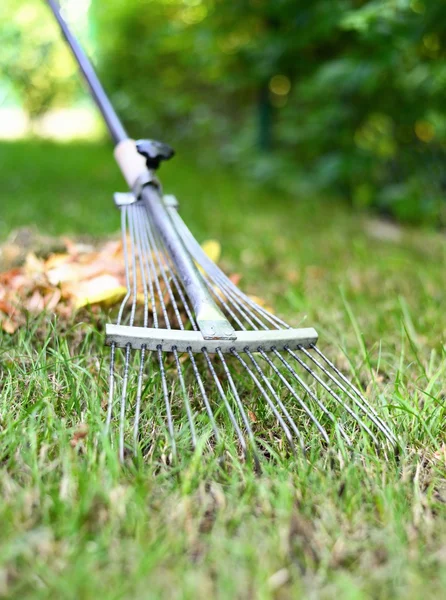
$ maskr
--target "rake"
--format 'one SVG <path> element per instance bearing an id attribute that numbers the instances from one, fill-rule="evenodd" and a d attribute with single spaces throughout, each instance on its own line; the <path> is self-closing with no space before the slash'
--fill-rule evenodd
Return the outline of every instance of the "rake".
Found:
<path id="1" fill-rule="evenodd" d="M 115 323 L 106 325 L 106 342 L 111 348 L 109 391 L 106 425 L 107 433 L 116 420 L 119 424 L 117 431 L 119 456 L 122 461 L 129 451 L 150 457 L 158 445 L 171 463 L 177 459 L 180 449 L 206 447 L 214 451 L 232 447 L 239 456 L 253 457 L 258 465 L 258 455 L 272 456 L 277 450 L 306 453 L 310 447 L 308 431 L 315 427 L 320 450 L 334 446 L 350 448 L 370 442 L 378 448 L 395 447 L 399 442 L 390 427 L 360 391 L 317 346 L 318 334 L 314 328 L 293 328 L 242 292 L 205 253 L 180 216 L 176 197 L 164 194 L 156 172 L 162 162 L 175 154 L 168 145 L 152 140 L 134 141 L 128 137 L 85 53 L 70 31 L 54 0 L 47 0 L 83 74 L 115 144 L 114 156 L 129 186 L 130 192 L 115 194 L 114 201 L 120 212 L 127 290 Z"/>

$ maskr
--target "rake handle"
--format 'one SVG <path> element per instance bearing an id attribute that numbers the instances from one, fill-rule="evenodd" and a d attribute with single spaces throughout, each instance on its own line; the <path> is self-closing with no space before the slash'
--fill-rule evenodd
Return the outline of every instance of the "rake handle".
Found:
<path id="1" fill-rule="evenodd" d="M 204 339 L 235 339 L 234 330 L 212 298 L 197 268 L 188 252 L 169 215 L 157 186 L 149 185 L 152 176 L 146 165 L 146 161 L 138 151 L 134 141 L 129 138 L 98 78 L 90 61 L 77 40 L 73 35 L 61 14 L 57 0 L 46 0 L 50 7 L 89 87 L 91 94 L 103 117 L 115 144 L 114 156 L 131 190 L 140 187 L 138 195 L 143 201 L 151 219 L 158 231 L 177 269 L 193 307 L 197 324 Z M 139 183 L 143 179 L 142 190 Z"/>
<path id="2" fill-rule="evenodd" d="M 88 85 L 92 96 L 104 119 L 110 134 L 116 145 L 129 138 L 122 124 L 104 90 L 99 80 L 89 59 L 79 43 L 73 35 L 61 14 L 58 2 L 55 0 L 46 0 L 54 16 L 58 23 L 62 33 L 69 46 Z"/>

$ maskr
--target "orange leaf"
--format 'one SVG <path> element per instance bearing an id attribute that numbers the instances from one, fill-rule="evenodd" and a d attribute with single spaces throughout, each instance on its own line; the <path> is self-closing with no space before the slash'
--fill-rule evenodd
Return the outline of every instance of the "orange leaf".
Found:
<path id="1" fill-rule="evenodd" d="M 3 320 L 0 323 L 2 330 L 11 335 L 16 331 L 19 326 L 20 325 L 16 322 L 12 321 L 12 320 L 8 318 Z"/>

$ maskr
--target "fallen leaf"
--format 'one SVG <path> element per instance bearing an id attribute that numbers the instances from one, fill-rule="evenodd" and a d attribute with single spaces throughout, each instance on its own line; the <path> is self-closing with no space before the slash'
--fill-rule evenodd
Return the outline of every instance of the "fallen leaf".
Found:
<path id="1" fill-rule="evenodd" d="M 9 318 L 6 318 L 1 321 L 0 325 L 3 331 L 11 335 L 18 329 L 19 325 L 18 323 L 14 321 Z"/>
<path id="2" fill-rule="evenodd" d="M 87 437 L 88 433 L 88 425 L 85 423 L 81 423 L 73 434 L 72 439 L 71 437 L 70 443 L 71 447 L 75 448 L 79 443 L 79 442 Z"/>
<path id="3" fill-rule="evenodd" d="M 24 271 L 29 274 L 43 273 L 45 270 L 44 260 L 38 258 L 33 252 L 29 252 L 26 257 L 24 267 Z"/>
<path id="4" fill-rule="evenodd" d="M 255 295 L 249 295 L 248 297 L 253 301 L 263 308 L 268 312 L 272 314 L 274 314 L 273 309 L 269 306 L 267 305 L 266 301 L 262 298 Z"/>
<path id="5" fill-rule="evenodd" d="M 205 240 L 201 245 L 202 249 L 209 259 L 211 259 L 214 263 L 218 263 L 221 256 L 221 247 L 220 243 L 216 240 Z"/>
<path id="6" fill-rule="evenodd" d="M 54 311 L 61 299 L 61 294 L 62 296 L 60 289 L 55 290 L 47 293 L 44 297 L 44 304 L 46 309 L 50 311 Z"/>
<path id="7" fill-rule="evenodd" d="M 116 277 L 108 274 L 103 274 L 91 279 L 79 283 L 75 285 L 71 284 L 62 287 L 62 291 L 65 296 L 67 294 L 74 299 L 76 309 L 89 305 L 97 304 L 112 305 L 119 301 L 126 295 L 127 291 L 126 287 L 122 286 Z"/>
<path id="8" fill-rule="evenodd" d="M 42 295 L 39 290 L 35 290 L 30 299 L 26 303 L 26 308 L 31 312 L 37 313 L 43 311 L 45 308 L 45 304 L 44 299 Z"/>
<path id="9" fill-rule="evenodd" d="M 2 312 L 9 316 L 10 317 L 15 311 L 14 307 L 13 307 L 5 301 L 4 300 L 0 300 L 0 312 Z"/>
<path id="10" fill-rule="evenodd" d="M 248 410 L 248 415 L 251 422 L 255 423 L 257 422 L 257 418 L 254 412 L 250 410 Z"/>
<path id="11" fill-rule="evenodd" d="M 64 254 L 58 253 L 60 254 L 53 254 L 45 261 L 44 266 L 44 270 L 48 271 L 68 262 L 73 258 L 68 254 Z"/>
<path id="12" fill-rule="evenodd" d="M 82 270 L 80 265 L 75 263 L 66 263 L 58 266 L 48 271 L 47 274 L 48 279 L 52 286 L 56 286 L 63 283 L 68 282 L 78 281 L 82 279 Z"/>

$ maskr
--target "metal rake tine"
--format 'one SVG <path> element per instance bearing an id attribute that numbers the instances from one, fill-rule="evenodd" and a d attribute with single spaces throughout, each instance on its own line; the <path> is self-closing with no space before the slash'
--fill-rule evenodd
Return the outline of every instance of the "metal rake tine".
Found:
<path id="1" fill-rule="evenodd" d="M 115 376 L 114 370 L 115 368 L 115 362 L 116 344 L 112 343 L 111 347 L 110 358 L 109 381 L 109 387 L 108 404 L 105 431 L 106 435 L 109 431 L 112 415 L 114 398 Z"/>
<path id="2" fill-rule="evenodd" d="M 200 375 L 196 363 L 192 350 L 189 347 L 188 353 L 192 366 L 196 380 L 199 386 L 200 392 L 204 402 L 207 413 L 211 422 L 211 423 L 215 437 L 216 443 L 220 443 L 220 437 L 213 412 L 211 407 Z"/>
<path id="3" fill-rule="evenodd" d="M 138 376 L 137 390 L 135 410 L 134 427 L 133 437 L 134 439 L 134 453 L 136 454 L 138 439 L 139 428 L 140 412 L 142 392 L 142 383 L 143 379 L 144 365 L 146 348 L 144 345 L 141 349 L 140 360 L 140 366 Z"/>
<path id="4" fill-rule="evenodd" d="M 297 393 L 284 376 L 274 364 L 264 350 L 260 349 L 259 348 L 259 352 L 263 358 L 273 370 L 288 390 L 298 402 L 301 408 L 315 425 L 321 434 L 325 442 L 329 445 L 329 438 L 327 433 L 324 427 L 320 423 L 316 417 L 303 400 Z M 274 353 L 282 360 L 283 357 L 277 351 L 273 350 Z"/>
<path id="5" fill-rule="evenodd" d="M 239 326 L 241 330 L 245 330 L 246 328 L 243 323 L 240 319 L 233 311 L 226 301 L 217 293 L 209 278 L 205 274 L 204 279 L 206 284 L 210 291 L 213 295 L 221 304 L 228 313 L 233 319 L 238 326 Z"/>
<path id="6" fill-rule="evenodd" d="M 284 328 L 289 328 L 289 325 L 275 315 L 270 314 L 244 294 L 233 283 L 214 262 L 209 259 L 200 246 L 176 210 L 172 210 L 170 213 L 176 225 L 179 230 L 188 249 L 195 259 L 208 273 L 212 273 L 212 277 L 220 287 L 228 289 L 236 296 L 241 299 L 260 314 L 277 329 Z"/>
<path id="7" fill-rule="evenodd" d="M 163 392 L 165 403 L 168 425 L 168 429 L 171 443 L 173 460 L 176 461 L 177 456 L 175 439 L 173 423 L 168 389 L 161 347 L 159 345 L 157 352 L 158 355 L 159 371 L 161 379 Z"/>
<path id="8" fill-rule="evenodd" d="M 140 237 L 143 260 L 143 267 L 142 271 L 145 279 L 145 269 L 147 269 L 147 284 L 148 284 L 152 310 L 153 327 L 158 329 L 158 316 L 156 308 L 156 300 L 153 282 L 155 281 L 156 275 L 152 259 L 151 258 L 151 250 L 148 241 L 147 234 L 146 234 L 143 222 L 146 217 L 145 212 L 139 211 L 140 217 L 138 220 L 138 225 L 140 233 Z M 153 267 L 153 274 L 152 271 L 152 265 Z M 151 260 L 149 262 L 149 256 Z"/>
<path id="9" fill-rule="evenodd" d="M 398 440 L 392 431 L 366 399 L 363 394 L 359 391 L 353 383 L 348 380 L 345 376 L 313 343 L 311 347 L 329 366 L 334 371 L 338 377 L 340 377 L 347 387 L 351 388 L 356 394 L 364 405 L 377 420 L 381 425 L 382 428 L 387 431 L 388 435 L 396 446 L 399 444 Z M 331 376 L 328 371 L 324 371 L 323 367 L 316 360 L 310 353 L 310 358 L 316 364 L 331 378 L 335 381 L 337 380 Z M 347 389 L 343 390 L 351 397 Z M 338 383 L 337 383 L 341 389 L 345 389 Z M 309 354 L 306 350 L 304 354 Z M 370 416 L 371 420 L 373 420 Z"/>
<path id="10" fill-rule="evenodd" d="M 129 370 L 131 351 L 131 346 L 129 342 L 126 347 L 124 374 L 121 397 L 120 421 L 119 434 L 119 458 L 122 463 L 124 461 L 125 447 L 124 443 L 125 427 L 125 419 L 126 405 L 127 393 Z"/>
<path id="11" fill-rule="evenodd" d="M 123 244 L 123 250 L 126 284 L 127 292 L 121 303 L 119 311 L 117 318 L 117 324 L 121 323 L 123 312 L 127 302 L 131 294 L 130 277 L 129 272 L 128 261 L 127 234 L 127 207 L 123 206 L 121 209 L 121 232 Z"/>
<path id="12" fill-rule="evenodd" d="M 235 417 L 234 413 L 232 409 L 218 377 L 216 373 L 208 352 L 205 348 L 202 349 L 203 353 L 205 357 L 207 364 L 218 390 L 220 396 L 224 403 L 225 407 L 227 411 L 232 424 L 237 434 L 244 455 L 247 456 L 247 449 L 246 442 L 238 424 Z"/>
<path id="13" fill-rule="evenodd" d="M 341 424 L 337 422 L 334 416 L 325 406 L 294 370 L 288 362 L 277 350 L 273 350 L 273 352 L 279 359 L 293 377 L 305 391 L 314 401 L 319 407 L 338 428 L 347 445 L 351 446 L 351 441 Z M 269 358 L 265 352 L 261 349 L 260 353 L 283 382 L 307 413 L 322 435 L 327 443 L 329 443 L 328 435 L 325 429 L 303 401 L 295 392 L 295 391 L 283 375 Z"/>
<path id="14" fill-rule="evenodd" d="M 290 425 L 297 437 L 301 446 L 301 450 L 305 453 L 305 447 L 303 439 L 301 434 L 295 422 L 292 418 L 276 391 L 270 382 L 250 351 L 245 352 L 249 357 L 255 368 L 261 377 L 275 399 Z"/>
<path id="15" fill-rule="evenodd" d="M 288 347 L 286 349 L 289 354 L 328 392 L 356 421 L 370 436 L 374 442 L 376 446 L 380 447 L 379 441 L 371 430 L 356 413 L 352 410 L 350 406 L 344 402 L 340 396 L 335 392 L 307 365 Z"/>
<path id="16" fill-rule="evenodd" d="M 233 394 L 235 400 L 248 434 L 253 450 L 254 459 L 257 465 L 259 464 L 258 461 L 256 444 L 253 432 L 247 415 L 240 398 L 232 376 L 230 372 L 223 354 L 221 350 L 217 350 L 217 354 L 219 357 L 224 369 L 227 378 Z"/>
<path id="17" fill-rule="evenodd" d="M 164 243 L 160 237 L 158 241 L 161 248 L 161 252 L 165 255 L 166 265 L 170 276 L 174 284 L 176 290 L 194 331 L 197 331 L 198 329 L 194 316 L 186 296 L 176 275 L 174 269 L 170 264 L 169 256 Z M 170 282 L 169 284 L 168 279 L 166 285 L 170 288 Z M 183 324 L 179 322 L 181 329 Z M 174 295 L 172 291 L 173 298 Z"/>
<path id="18" fill-rule="evenodd" d="M 132 259 L 131 263 L 132 267 L 131 271 L 132 275 L 130 278 L 130 271 L 128 258 L 128 254 L 125 260 L 126 280 L 128 285 L 128 289 L 132 289 L 131 293 L 132 297 L 132 305 L 130 317 L 130 327 L 134 324 L 136 310 L 137 288 L 136 266 L 135 237 L 134 216 L 133 207 L 129 207 L 128 218 L 129 216 L 130 246 Z M 124 443 L 125 433 L 125 418 L 127 394 L 131 349 L 131 344 L 127 343 L 126 348 L 124 375 L 121 399 L 120 421 L 119 444 L 119 458 L 123 462 L 125 449 Z"/>
<path id="19" fill-rule="evenodd" d="M 277 419 L 282 428 L 289 443 L 294 454 L 295 452 L 295 447 L 293 439 L 290 431 L 279 412 L 277 410 L 270 398 L 257 378 L 250 368 L 237 351 L 233 350 L 232 353 L 239 361 L 245 369 L 252 379 L 266 401 L 268 405 Z"/>
<path id="20" fill-rule="evenodd" d="M 322 372 L 326 374 L 328 378 L 344 392 L 354 403 L 375 425 L 381 432 L 391 443 L 395 443 L 393 439 L 393 434 L 388 429 L 386 425 L 382 422 L 380 418 L 369 411 L 367 406 L 364 406 L 360 399 L 357 398 L 348 390 L 326 369 L 309 353 L 304 349 L 301 351 L 312 360 L 312 361 Z"/>
<path id="21" fill-rule="evenodd" d="M 180 329 L 184 328 L 183 322 L 180 313 L 175 297 L 168 278 L 166 274 L 165 264 L 167 264 L 167 258 L 168 257 L 164 256 L 164 262 L 162 259 L 160 250 L 159 250 L 156 238 L 157 237 L 152 230 L 149 220 L 147 220 L 147 228 L 150 238 L 152 246 L 154 249 L 157 261 L 161 274 L 161 276 L 164 282 L 170 298 L 172 307 L 174 311 Z"/>
<path id="22" fill-rule="evenodd" d="M 158 274 L 155 266 L 152 254 L 153 242 L 153 236 L 152 234 L 148 216 L 145 210 L 141 207 L 143 211 L 141 221 L 145 230 L 146 236 L 145 236 L 147 252 L 147 255 L 153 279 L 160 303 L 165 325 L 169 330 L 171 327 L 161 288 Z"/>
<path id="23" fill-rule="evenodd" d="M 130 317 L 130 325 L 131 327 L 134 323 L 136 311 L 137 295 L 137 278 L 136 253 L 135 249 L 136 243 L 136 239 L 134 217 L 134 207 L 130 207 L 129 214 L 130 246 L 132 259 L 131 264 L 132 270 L 131 268 L 132 276 L 127 280 L 132 281 L 132 305 Z M 129 270 L 129 265 L 127 260 L 126 266 L 126 270 Z"/>
<path id="24" fill-rule="evenodd" d="M 142 235 L 140 219 L 138 217 L 135 224 L 134 224 L 136 244 L 138 250 L 139 268 L 142 280 L 144 299 L 144 327 L 147 327 L 148 323 L 148 294 L 146 276 L 143 258 Z M 141 404 L 142 386 L 146 347 L 142 345 L 140 356 L 140 366 L 138 376 L 136 400 L 133 437 L 134 439 L 134 453 L 136 456 L 137 448 Z"/>
<path id="25" fill-rule="evenodd" d="M 196 434 L 192 411 L 183 376 L 177 350 L 175 346 L 175 348 L 173 348 L 173 352 L 176 364 L 177 371 L 179 378 L 184 401 L 190 428 L 192 440 L 192 446 L 194 450 L 196 447 Z"/>

